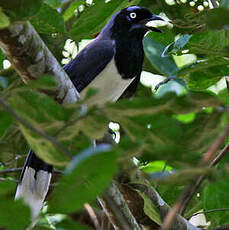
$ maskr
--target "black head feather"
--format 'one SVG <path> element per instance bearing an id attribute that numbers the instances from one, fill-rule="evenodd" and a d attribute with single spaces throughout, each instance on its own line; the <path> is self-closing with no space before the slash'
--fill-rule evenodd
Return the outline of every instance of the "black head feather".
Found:
<path id="1" fill-rule="evenodd" d="M 161 18 L 155 15 L 154 15 L 146 8 L 138 6 L 131 6 L 129 7 L 121 10 L 115 14 L 104 28 L 102 32 L 101 33 L 105 35 L 105 34 L 111 37 L 112 38 L 119 38 L 123 36 L 127 36 L 125 37 L 132 36 L 139 37 L 140 41 L 148 30 L 157 31 L 159 30 L 155 30 L 155 28 L 146 26 L 146 23 L 152 20 L 162 20 Z"/>

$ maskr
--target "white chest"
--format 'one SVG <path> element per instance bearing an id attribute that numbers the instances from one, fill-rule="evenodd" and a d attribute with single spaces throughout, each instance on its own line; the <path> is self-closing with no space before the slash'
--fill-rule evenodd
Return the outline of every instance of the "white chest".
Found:
<path id="1" fill-rule="evenodd" d="M 95 104 L 102 105 L 108 101 L 113 102 L 117 101 L 118 99 L 134 79 L 135 78 L 129 79 L 122 79 L 122 78 L 118 72 L 113 58 L 111 61 L 99 75 L 84 89 L 81 93 L 82 98 L 84 98 L 88 88 L 93 88 L 98 89 L 98 93 L 93 96 L 87 101 L 87 105 L 93 105 Z"/>

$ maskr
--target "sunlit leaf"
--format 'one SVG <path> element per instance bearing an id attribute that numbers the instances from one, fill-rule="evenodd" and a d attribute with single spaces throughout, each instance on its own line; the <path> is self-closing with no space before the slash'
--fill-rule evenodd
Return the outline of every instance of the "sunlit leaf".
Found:
<path id="1" fill-rule="evenodd" d="M 51 7 L 55 9 L 58 9 L 56 8 L 60 7 L 61 3 L 61 0 L 44 0 L 44 4 L 45 3 Z"/>
<path id="2" fill-rule="evenodd" d="M 10 21 L 7 15 L 6 16 L 0 7 L 0 29 L 2 29 L 9 26 L 10 25 Z"/>

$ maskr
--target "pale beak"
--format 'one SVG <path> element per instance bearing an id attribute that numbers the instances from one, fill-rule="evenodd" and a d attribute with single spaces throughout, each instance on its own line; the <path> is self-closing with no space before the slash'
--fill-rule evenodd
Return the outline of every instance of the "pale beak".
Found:
<path id="1" fill-rule="evenodd" d="M 162 18 L 156 15 L 152 14 L 152 17 L 148 19 L 143 21 L 144 24 L 147 29 L 153 31 L 158 32 L 162 32 L 162 31 L 156 28 L 158 24 L 158 21 L 164 21 Z"/>

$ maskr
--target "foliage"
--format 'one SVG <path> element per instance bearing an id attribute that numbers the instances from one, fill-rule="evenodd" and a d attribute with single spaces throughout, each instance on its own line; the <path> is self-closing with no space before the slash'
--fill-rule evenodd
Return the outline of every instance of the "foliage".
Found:
<path id="1" fill-rule="evenodd" d="M 16 116 L 0 105 L 0 170 L 22 166 L 26 152 L 31 147 L 44 160 L 58 168 L 67 166 L 61 179 L 48 199 L 48 211 L 44 210 L 35 229 L 86 229 L 69 218 L 72 213 L 82 210 L 84 203 L 89 203 L 97 209 L 98 205 L 93 202 L 108 186 L 116 173 L 129 167 L 127 160 L 131 161 L 134 155 L 138 160 L 138 167 L 151 178 L 151 183 L 158 186 L 159 193 L 168 204 L 173 205 L 185 185 L 197 174 L 206 173 L 204 169 L 200 172 L 200 162 L 203 155 L 228 123 L 228 107 L 229 95 L 223 78 L 229 75 L 229 60 L 228 1 L 222 0 L 218 9 L 209 9 L 209 5 L 202 11 L 198 11 L 197 5 L 191 6 L 190 1 L 175 1 L 173 5 L 168 5 L 165 1 L 129 0 L 94 0 L 92 4 L 83 0 L 62 1 L 58 0 L 19 0 L 0 2 L 0 30 L 6 27 L 12 22 L 29 20 L 49 48 L 60 61 L 66 39 L 69 38 L 79 43 L 85 39 L 93 39 L 110 18 L 116 11 L 129 5 L 136 4 L 147 7 L 155 13 L 163 12 L 171 19 L 174 25 L 173 30 L 164 28 L 164 33 L 149 33 L 143 41 L 145 52 L 144 71 L 151 73 L 149 81 L 154 81 L 159 75 L 172 80 L 155 90 L 141 84 L 133 100 L 123 99 L 114 104 L 108 103 L 102 108 L 90 107 L 86 112 L 82 112 L 82 102 L 72 105 L 61 105 L 44 93 L 57 87 L 51 76 L 43 76 L 38 80 L 25 85 L 19 80 L 14 71 L 8 75 L 2 64 L 6 57 L 0 51 L 0 98 L 4 99 L 10 107 L 24 122 L 19 121 Z M 195 197 L 186 212 L 188 217 L 201 210 L 227 208 L 229 202 L 228 157 L 210 174 L 200 190 L 200 197 Z M 13 195 L 16 185 L 12 182 L 19 174 L 4 174 L 0 172 L 0 228 L 13 229 L 24 229 L 29 223 L 29 214 L 28 207 L 24 206 L 21 201 L 13 202 Z M 120 142 L 112 147 L 91 148 L 92 140 L 102 138 L 110 121 L 119 123 L 122 130 L 114 130 L 120 134 Z M 210 221 L 211 227 L 229 224 L 229 211 L 206 213 L 207 221 Z M 150 206 L 148 198 L 144 196 L 145 212 L 151 219 L 160 224 L 159 216 L 155 208 Z M 69 159 L 67 152 L 73 154 L 73 159 Z M 56 146 L 57 141 L 66 151 Z M 55 141 L 51 141 L 44 136 L 52 137 Z M 61 218 L 57 218 L 59 213 L 64 214 Z M 51 213 L 56 221 L 51 221 Z M 9 220 L 14 215 L 14 221 Z M 199 0 L 198 5 L 204 1 Z M 16 216 L 14 212 L 21 213 Z"/>

